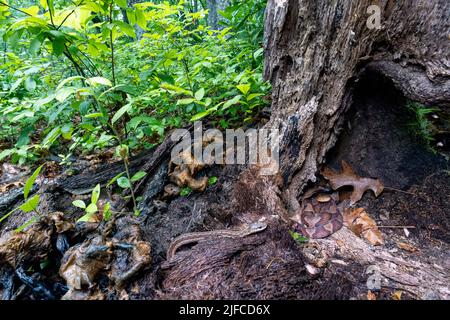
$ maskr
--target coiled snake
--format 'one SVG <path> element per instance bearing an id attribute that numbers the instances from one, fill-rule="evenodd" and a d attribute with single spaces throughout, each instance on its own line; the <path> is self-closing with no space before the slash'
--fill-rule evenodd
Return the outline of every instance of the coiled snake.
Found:
<path id="1" fill-rule="evenodd" d="M 300 211 L 295 220 L 297 221 L 296 229 L 309 238 L 324 238 L 334 233 L 342 228 L 343 222 L 342 209 L 337 205 L 337 201 L 331 196 L 327 195 L 319 195 L 319 196 L 302 200 Z"/>

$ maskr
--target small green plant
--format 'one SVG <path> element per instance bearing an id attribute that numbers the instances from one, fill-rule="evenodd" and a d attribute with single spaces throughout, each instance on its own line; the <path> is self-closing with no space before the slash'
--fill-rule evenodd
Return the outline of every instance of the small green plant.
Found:
<path id="1" fill-rule="evenodd" d="M 189 187 L 184 187 L 182 188 L 181 188 L 180 192 L 180 196 L 187 196 L 191 194 L 192 193 L 192 189 Z"/>
<path id="2" fill-rule="evenodd" d="M 38 218 L 40 214 L 37 210 L 40 198 L 39 193 L 29 198 L 29 195 L 34 183 L 40 172 L 43 166 L 41 164 L 27 180 L 23 190 L 23 194 L 25 202 L 21 206 L 17 207 L 0 218 L 0 223 L 6 219 L 12 214 L 18 210 L 21 210 L 26 213 L 33 212 L 36 214 L 24 224 L 15 230 L 16 232 L 20 232 L 28 226 L 35 222 Z"/>
<path id="3" fill-rule="evenodd" d="M 431 122 L 428 118 L 430 114 L 438 110 L 434 108 L 427 107 L 419 103 L 413 102 L 408 102 L 406 106 L 408 110 L 410 110 L 412 114 L 412 120 L 408 124 L 408 126 L 413 135 L 421 139 L 427 146 L 430 150 L 435 151 L 432 145 L 433 140 L 434 142 L 433 126 Z"/>
<path id="4" fill-rule="evenodd" d="M 216 176 L 213 176 L 209 177 L 208 181 L 208 185 L 213 185 L 217 183 L 218 179 Z"/>
<path id="5" fill-rule="evenodd" d="M 304 243 L 308 242 L 309 239 L 298 233 L 293 231 L 289 231 L 290 234 L 295 241 L 299 243 Z"/>
<path id="6" fill-rule="evenodd" d="M 91 201 L 88 205 L 82 200 L 76 200 L 71 203 L 76 207 L 83 209 L 85 213 L 82 217 L 77 220 L 77 222 L 87 222 L 91 221 L 93 217 L 99 210 L 97 204 L 99 199 L 101 188 L 100 184 L 97 184 L 94 188 L 91 194 Z M 103 218 L 106 222 L 111 216 L 111 211 L 109 201 L 104 205 L 103 212 Z"/>

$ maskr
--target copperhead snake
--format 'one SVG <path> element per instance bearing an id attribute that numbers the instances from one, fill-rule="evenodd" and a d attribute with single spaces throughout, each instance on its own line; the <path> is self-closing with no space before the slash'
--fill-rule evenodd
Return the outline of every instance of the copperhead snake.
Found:
<path id="1" fill-rule="evenodd" d="M 303 199 L 296 221 L 298 222 L 296 225 L 296 229 L 309 238 L 325 238 L 341 229 L 343 225 L 343 216 L 341 207 L 337 205 L 337 200 L 334 196 L 320 194 L 317 196 L 306 199 Z"/>

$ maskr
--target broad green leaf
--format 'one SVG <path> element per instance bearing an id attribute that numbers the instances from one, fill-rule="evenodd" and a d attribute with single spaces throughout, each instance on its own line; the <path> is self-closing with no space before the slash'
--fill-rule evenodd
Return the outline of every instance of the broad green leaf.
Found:
<path id="1" fill-rule="evenodd" d="M 138 9 L 137 8 L 135 12 L 136 18 L 136 22 L 138 25 L 140 27 L 145 30 L 147 26 L 147 20 L 143 11 Z"/>
<path id="2" fill-rule="evenodd" d="M 52 42 L 53 53 L 57 56 L 61 55 L 64 52 L 65 48 L 65 38 L 55 38 Z"/>
<path id="3" fill-rule="evenodd" d="M 202 100 L 205 94 L 205 89 L 203 88 L 199 89 L 195 94 L 195 99 L 199 101 Z"/>
<path id="4" fill-rule="evenodd" d="M 261 93 L 252 93 L 254 94 L 250 94 L 246 97 L 247 101 L 250 101 L 257 97 L 265 95 Z"/>
<path id="5" fill-rule="evenodd" d="M 66 124 L 61 127 L 61 131 L 63 138 L 67 140 L 71 140 L 72 136 L 73 128 L 71 124 Z"/>
<path id="6" fill-rule="evenodd" d="M 127 8 L 127 0 L 114 0 L 114 1 L 119 7 L 123 8 Z"/>
<path id="7" fill-rule="evenodd" d="M 131 110 L 132 106 L 132 105 L 130 102 L 122 107 L 116 112 L 111 121 L 111 122 L 114 126 L 114 123 L 118 120 L 127 112 Z"/>
<path id="8" fill-rule="evenodd" d="M 44 165 L 42 165 L 38 167 L 31 176 L 27 180 L 24 187 L 24 199 L 27 199 L 30 191 L 35 181 L 41 170 L 43 166 Z"/>
<path id="9" fill-rule="evenodd" d="M 4 150 L 1 152 L 0 153 L 0 161 L 14 153 L 14 150 L 12 149 L 8 149 Z"/>
<path id="10" fill-rule="evenodd" d="M 124 189 L 129 188 L 131 188 L 131 184 L 127 177 L 123 177 L 123 176 L 117 179 L 117 183 L 119 186 L 120 187 Z"/>
<path id="11" fill-rule="evenodd" d="M 85 79 L 84 77 L 80 76 L 71 76 L 73 77 L 69 77 L 60 82 L 60 83 L 56 88 L 57 91 L 63 87 L 66 83 L 71 82 L 75 80 Z"/>
<path id="12" fill-rule="evenodd" d="M 58 101 L 62 103 L 63 102 L 72 94 L 76 91 L 76 88 L 72 87 L 62 87 L 64 88 L 60 88 L 56 93 L 55 97 Z"/>
<path id="13" fill-rule="evenodd" d="M 236 86 L 245 96 L 247 94 L 251 87 L 250 84 L 240 84 Z"/>
<path id="14" fill-rule="evenodd" d="M 186 99 L 181 99 L 177 101 L 177 105 L 187 105 L 194 102 L 195 100 L 191 98 L 184 98 Z"/>
<path id="15" fill-rule="evenodd" d="M 25 80 L 24 85 L 27 91 L 31 91 L 30 92 L 35 90 L 36 88 L 36 82 L 33 78 L 29 77 Z"/>
<path id="16" fill-rule="evenodd" d="M 73 204 L 74 206 L 79 208 L 84 209 L 86 208 L 86 205 L 84 201 L 82 200 L 76 200 L 72 202 L 72 206 Z"/>
<path id="17" fill-rule="evenodd" d="M 29 49 L 30 53 L 35 54 L 39 51 L 41 44 L 41 40 L 39 38 L 34 38 L 31 42 L 30 44 L 30 48 Z"/>
<path id="18" fill-rule="evenodd" d="M 125 22 L 116 20 L 114 23 L 119 29 L 121 31 L 128 36 L 134 38 L 136 37 L 135 29 L 132 26 Z"/>
<path id="19" fill-rule="evenodd" d="M 207 116 L 213 112 L 215 110 L 213 109 L 208 109 L 208 110 L 198 113 L 192 117 L 191 117 L 190 121 L 196 121 L 201 119 Z"/>
<path id="20" fill-rule="evenodd" d="M 98 85 L 112 86 L 112 85 L 111 81 L 103 77 L 91 77 L 93 78 L 88 78 L 86 81 L 92 86 Z"/>
<path id="21" fill-rule="evenodd" d="M 98 210 L 98 208 L 96 204 L 94 203 L 92 203 L 88 205 L 86 209 L 85 208 L 86 213 L 91 214 L 93 214 L 97 212 Z"/>
<path id="22" fill-rule="evenodd" d="M 58 125 L 58 127 L 52 129 L 43 140 L 41 144 L 41 146 L 48 149 L 61 134 L 61 129 Z"/>
<path id="23" fill-rule="evenodd" d="M 233 105 L 238 103 L 242 97 L 241 95 L 238 95 L 233 98 L 234 99 L 228 100 L 228 101 L 224 103 L 222 110 L 224 110 L 228 108 Z"/>
<path id="24" fill-rule="evenodd" d="M 26 8 L 22 8 L 21 10 L 29 14 L 34 17 L 38 15 L 40 8 L 39 10 L 39 6 L 33 6 Z"/>
<path id="25" fill-rule="evenodd" d="M 131 181 L 134 182 L 135 182 L 143 178 L 144 176 L 145 178 L 146 172 L 142 171 L 140 171 L 138 172 L 131 177 Z"/>
<path id="26" fill-rule="evenodd" d="M 97 184 L 93 190 L 91 196 L 91 203 L 96 204 L 99 198 L 100 194 L 100 184 Z"/>
<path id="27" fill-rule="evenodd" d="M 82 217 L 77 220 L 77 222 L 90 222 L 95 213 L 99 210 L 98 209 L 96 205 L 91 203 L 86 209 L 86 214 L 82 216 Z"/>
<path id="28" fill-rule="evenodd" d="M 33 211 L 36 209 L 40 199 L 39 195 L 35 195 L 29 199 L 23 204 L 19 207 L 19 209 L 26 213 Z"/>

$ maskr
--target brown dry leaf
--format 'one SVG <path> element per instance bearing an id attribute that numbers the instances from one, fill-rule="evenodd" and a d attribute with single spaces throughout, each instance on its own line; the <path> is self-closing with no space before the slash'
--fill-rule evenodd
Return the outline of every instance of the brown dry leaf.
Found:
<path id="1" fill-rule="evenodd" d="M 367 293 L 367 299 L 370 300 L 377 300 L 377 298 L 375 294 L 371 291 L 369 290 Z"/>
<path id="2" fill-rule="evenodd" d="M 358 236 L 363 237 L 367 240 L 373 245 L 384 245 L 383 237 L 377 226 L 375 222 L 367 213 L 364 208 L 358 208 L 352 209 L 350 208 L 344 211 L 344 225 L 347 227 Z"/>
<path id="3" fill-rule="evenodd" d="M 401 300 L 402 295 L 402 291 L 395 291 L 392 295 L 392 299 L 395 300 Z"/>
<path id="4" fill-rule="evenodd" d="M 350 196 L 351 204 L 354 204 L 359 201 L 362 197 L 365 191 L 371 189 L 377 197 L 383 190 L 383 185 L 379 179 L 365 178 L 359 176 L 355 173 L 351 167 L 346 161 L 342 161 L 342 172 L 336 172 L 330 168 L 326 168 L 322 171 L 322 175 L 329 181 L 332 188 L 336 190 L 344 186 L 353 186 L 353 191 Z"/>
<path id="5" fill-rule="evenodd" d="M 413 253 L 418 251 L 419 250 L 415 247 L 407 243 L 404 243 L 401 242 L 397 243 L 397 245 L 400 249 Z"/>

